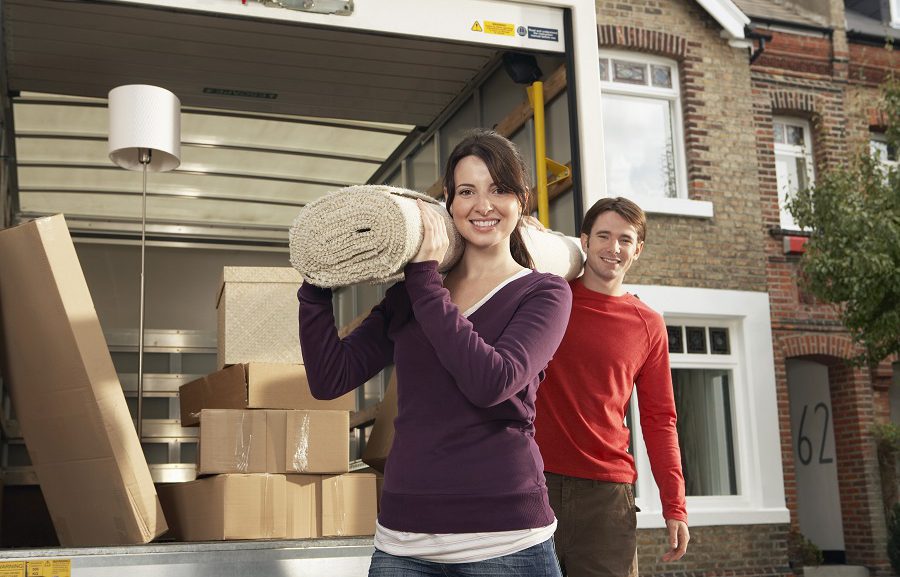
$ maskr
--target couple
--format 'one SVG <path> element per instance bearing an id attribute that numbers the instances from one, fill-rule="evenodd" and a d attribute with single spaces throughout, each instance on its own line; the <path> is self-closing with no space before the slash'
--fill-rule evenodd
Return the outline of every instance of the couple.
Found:
<path id="1" fill-rule="evenodd" d="M 637 383 L 644 436 L 662 498 L 671 547 L 663 560 L 678 560 L 686 550 L 688 534 L 665 326 L 662 318 L 622 289 L 624 274 L 641 253 L 645 229 L 644 212 L 625 199 L 602 199 L 586 213 L 580 236 L 587 258 L 583 276 L 568 284 L 560 277 L 535 271 L 519 229 L 528 200 L 528 170 L 514 144 L 492 131 L 478 131 L 465 138 L 450 154 L 443 183 L 447 209 L 466 244 L 462 260 L 442 278 L 436 268 L 449 247 L 443 219 L 419 202 L 425 232 L 421 248 L 404 270 L 406 280 L 393 286 L 358 328 L 342 340 L 336 334 L 331 291 L 305 283 L 300 290 L 300 339 L 310 387 L 316 398 L 334 398 L 356 388 L 393 362 L 397 371 L 398 405 L 394 440 L 386 468 L 369 577 L 428 575 L 560 576 L 560 569 L 569 576 L 636 574 L 636 520 L 632 485 L 636 475 L 623 420 L 632 389 Z"/>

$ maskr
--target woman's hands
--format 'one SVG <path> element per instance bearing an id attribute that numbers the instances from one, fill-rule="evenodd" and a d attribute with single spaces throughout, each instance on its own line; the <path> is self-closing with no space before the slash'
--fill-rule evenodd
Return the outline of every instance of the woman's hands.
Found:
<path id="1" fill-rule="evenodd" d="M 449 248 L 449 240 L 444 219 L 434 210 L 430 208 L 421 200 L 417 199 L 416 201 L 420 210 L 423 224 L 423 240 L 418 252 L 410 262 L 423 262 L 433 260 L 441 263 Z"/>

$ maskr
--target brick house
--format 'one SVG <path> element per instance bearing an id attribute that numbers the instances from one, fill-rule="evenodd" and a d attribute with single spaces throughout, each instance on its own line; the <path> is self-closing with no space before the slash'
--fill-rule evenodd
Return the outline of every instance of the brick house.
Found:
<path id="1" fill-rule="evenodd" d="M 890 418 L 892 366 L 886 362 L 873 372 L 844 363 L 858 351 L 830 308 L 799 289 L 798 264 L 805 237 L 783 208 L 785 194 L 861 151 L 883 147 L 883 122 L 876 109 L 879 85 L 900 63 L 888 40 L 900 36 L 889 24 L 900 21 L 900 6 L 877 2 L 830 0 L 738 0 L 720 3 L 679 0 L 597 0 L 608 194 L 634 197 L 650 214 L 647 248 L 630 275 L 631 289 L 665 315 L 669 329 L 693 539 L 689 555 L 677 565 L 657 562 L 665 541 L 652 512 L 639 515 L 641 574 L 770 575 L 791 572 L 787 542 L 790 530 L 803 534 L 824 551 L 828 562 L 863 566 L 875 574 L 889 574 L 884 511 L 871 425 Z M 641 166 L 634 132 L 653 149 L 656 139 L 674 143 L 666 150 L 664 176 L 655 185 L 622 170 L 621 163 Z M 750 303 L 761 293 L 766 299 L 764 331 L 769 331 L 773 367 L 767 367 L 768 355 L 738 354 L 741 344 L 753 342 L 756 323 Z M 746 42 L 730 38 L 723 28 L 722 14 L 735 7 L 747 18 Z M 669 100 L 655 133 L 644 128 L 655 112 L 650 105 L 627 107 L 627 99 Z M 649 468 L 638 446 L 639 495 L 655 499 Z M 698 439 L 698 422 L 726 439 L 715 448 Z M 646 89 L 633 89 L 635 67 L 645 62 L 651 78 Z M 781 454 L 769 460 L 743 444 L 750 437 L 762 453 L 772 448 L 770 434 Z M 726 349 L 731 357 L 730 382 L 716 380 Z M 678 73 L 655 85 L 654 71 L 671 65 Z M 770 413 L 764 404 L 771 379 L 777 410 Z M 704 400 L 685 392 L 701 382 L 707 388 Z M 716 303 L 731 294 L 741 302 L 726 310 Z M 713 399 L 712 390 L 721 385 L 726 399 Z M 691 311 L 681 298 L 703 301 Z M 702 461 L 719 462 L 720 471 L 712 471 Z M 610 149 L 626 151 L 635 158 L 617 157 Z"/>
<path id="2" fill-rule="evenodd" d="M 886 552 L 886 532 L 876 452 L 871 430 L 876 421 L 890 420 L 891 365 L 886 362 L 874 370 L 850 367 L 845 361 L 859 352 L 829 306 L 806 294 L 798 284 L 798 264 L 804 237 L 784 208 L 785 195 L 860 152 L 883 147 L 883 121 L 878 113 L 879 85 L 900 66 L 900 60 L 889 44 L 897 35 L 887 2 L 819 2 L 773 3 L 753 1 L 739 2 L 753 21 L 754 32 L 768 36 L 751 67 L 762 214 L 774 345 L 786 500 L 793 526 L 823 550 L 827 561 L 865 566 L 875 573 L 890 573 Z M 897 4 L 893 4 L 893 21 L 897 23 Z M 894 151 L 882 160 L 895 161 Z"/>

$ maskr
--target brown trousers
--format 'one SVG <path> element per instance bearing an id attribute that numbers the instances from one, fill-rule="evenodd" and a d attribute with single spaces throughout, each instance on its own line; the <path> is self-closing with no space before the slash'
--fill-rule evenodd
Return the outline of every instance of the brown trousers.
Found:
<path id="1" fill-rule="evenodd" d="M 550 502 L 558 521 L 555 539 L 556 552 L 565 577 L 637 577 L 636 534 L 636 510 L 632 485 L 577 478 L 546 472 L 546 476 Z"/>

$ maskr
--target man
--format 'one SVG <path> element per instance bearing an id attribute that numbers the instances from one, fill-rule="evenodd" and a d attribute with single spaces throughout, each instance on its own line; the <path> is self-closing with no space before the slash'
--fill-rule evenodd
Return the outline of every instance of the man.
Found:
<path id="1" fill-rule="evenodd" d="M 573 305 L 566 335 L 549 365 L 537 399 L 536 438 L 544 459 L 550 502 L 559 522 L 555 540 L 559 561 L 567 577 L 637 576 L 636 521 L 633 487 L 637 475 L 633 457 L 629 452 L 630 433 L 624 422 L 632 392 L 636 385 L 642 431 L 654 476 L 659 488 L 670 548 L 661 559 L 674 562 L 685 554 L 689 538 L 673 390 L 668 358 L 667 331 L 662 317 L 622 288 L 625 274 L 642 253 L 646 228 L 645 214 L 636 204 L 624 198 L 604 198 L 593 205 L 583 219 L 580 238 L 587 257 L 583 275 L 571 282 Z"/>

